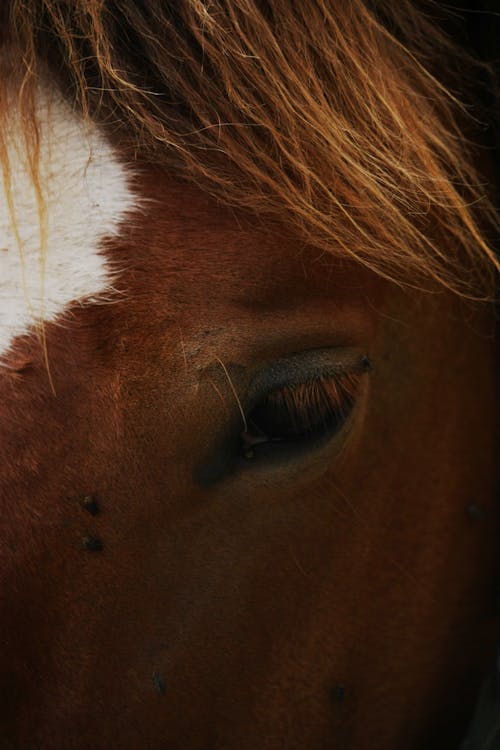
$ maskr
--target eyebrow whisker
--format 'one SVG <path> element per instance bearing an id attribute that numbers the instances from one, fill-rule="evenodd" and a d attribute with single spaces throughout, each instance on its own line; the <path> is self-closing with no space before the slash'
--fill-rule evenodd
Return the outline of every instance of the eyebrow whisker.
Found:
<path id="1" fill-rule="evenodd" d="M 244 431 L 247 432 L 248 428 L 247 420 L 245 415 L 241 401 L 238 395 L 235 387 L 229 373 L 225 365 L 220 358 L 216 356 L 215 358 L 222 368 L 228 381 L 238 406 L 242 419 L 243 423 Z"/>

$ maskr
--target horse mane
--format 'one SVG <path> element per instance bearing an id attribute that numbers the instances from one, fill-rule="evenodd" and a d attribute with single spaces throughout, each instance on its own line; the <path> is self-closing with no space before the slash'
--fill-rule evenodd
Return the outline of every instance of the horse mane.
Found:
<path id="1" fill-rule="evenodd" d="M 318 249 L 355 259 L 390 280 L 420 285 L 431 278 L 460 295 L 489 299 L 500 266 L 488 238 L 498 223 L 483 180 L 472 164 L 478 156 L 463 133 L 472 111 L 456 93 L 465 69 L 472 71 L 476 63 L 444 34 L 431 2 L 421 9 L 411 0 L 349 0 L 339 13 L 329 0 L 188 0 L 176 3 L 159 0 L 4 0 L 0 14 L 1 33 L 0 118 L 6 118 L 15 90 L 31 154 L 36 184 L 36 91 L 41 78 L 55 80 L 68 101 L 86 117 L 99 122 L 131 157 L 154 162 L 175 177 L 193 182 L 220 201 L 286 226 Z M 0 157 L 8 176 L 5 145 L 0 135 Z"/>

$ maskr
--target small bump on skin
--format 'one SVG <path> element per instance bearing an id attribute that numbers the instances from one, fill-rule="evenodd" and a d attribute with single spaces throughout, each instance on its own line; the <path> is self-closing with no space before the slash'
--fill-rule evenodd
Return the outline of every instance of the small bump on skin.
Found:
<path id="1" fill-rule="evenodd" d="M 338 684 L 334 686 L 332 693 L 333 700 L 338 703 L 340 703 L 344 701 L 345 695 L 345 686 L 341 684 Z"/>
<path id="2" fill-rule="evenodd" d="M 156 691 L 161 695 L 165 695 L 166 689 L 165 683 L 162 677 L 159 672 L 153 672 L 152 679 L 153 685 Z"/>
<path id="3" fill-rule="evenodd" d="M 85 510 L 93 516 L 97 516 L 101 510 L 98 502 L 96 497 L 92 495 L 85 495 L 81 501 L 81 504 L 84 510 Z"/>
<path id="4" fill-rule="evenodd" d="M 372 364 L 370 359 L 366 355 L 362 357 L 361 361 L 361 365 L 363 372 L 367 372 L 371 370 L 372 368 Z"/>
<path id="5" fill-rule="evenodd" d="M 103 548 L 103 544 L 100 538 L 92 535 L 88 535 L 83 538 L 83 545 L 86 550 L 93 552 L 100 552 Z"/>
<path id="6" fill-rule="evenodd" d="M 468 517 L 470 521 L 477 523 L 483 520 L 485 516 L 484 510 L 479 506 L 475 504 L 471 504 L 467 506 L 466 511 Z"/>

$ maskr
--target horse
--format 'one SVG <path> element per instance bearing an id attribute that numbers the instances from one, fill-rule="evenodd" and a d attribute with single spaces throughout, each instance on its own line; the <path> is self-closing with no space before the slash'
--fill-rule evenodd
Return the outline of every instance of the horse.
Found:
<path id="1" fill-rule="evenodd" d="M 490 153 L 478 144 L 484 119 L 468 97 L 487 69 L 444 31 L 448 16 L 437 6 L 385 0 L 271 0 L 141 0 L 5 0 L 0 11 L 0 157 L 3 177 L 0 207 L 0 432 L 1 747 L 7 750 L 147 750 L 321 750 L 402 750 L 495 747 L 496 705 L 487 686 L 475 726 L 466 734 L 480 685 L 491 666 L 498 634 L 497 600 L 498 546 L 495 294 L 499 264 L 492 243 L 498 221 L 491 203 Z"/>

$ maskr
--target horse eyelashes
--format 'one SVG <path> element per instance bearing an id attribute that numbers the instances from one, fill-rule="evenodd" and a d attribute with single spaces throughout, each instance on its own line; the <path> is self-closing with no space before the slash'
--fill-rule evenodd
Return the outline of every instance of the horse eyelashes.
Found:
<path id="1" fill-rule="evenodd" d="M 352 410 L 360 384 L 361 374 L 357 372 L 345 372 L 283 386 L 270 390 L 254 407 L 247 417 L 247 428 L 242 435 L 243 455 L 248 458 L 252 457 L 254 448 L 262 444 L 304 441 L 310 439 L 332 436 L 340 429 Z"/>

